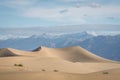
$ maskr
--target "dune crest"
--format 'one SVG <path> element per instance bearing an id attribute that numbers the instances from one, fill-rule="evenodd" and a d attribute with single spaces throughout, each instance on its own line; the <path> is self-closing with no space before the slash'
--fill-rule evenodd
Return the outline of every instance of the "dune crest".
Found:
<path id="1" fill-rule="evenodd" d="M 39 51 L 43 48 L 41 46 L 37 48 L 33 50 L 32 51 L 32 52 Z"/>
<path id="2" fill-rule="evenodd" d="M 42 56 L 42 54 L 46 55 L 48 57 L 55 57 L 63 59 L 68 61 L 75 62 L 108 62 L 112 61 L 98 56 L 84 49 L 79 46 L 72 46 L 74 47 L 62 48 L 54 48 L 40 47 L 40 50 L 38 47 L 35 52 L 40 54 L 38 55 L 41 56 Z"/>
<path id="3" fill-rule="evenodd" d="M 0 49 L 0 57 L 16 56 L 30 56 L 45 57 L 54 57 L 58 58 L 72 62 L 110 62 L 110 60 L 100 57 L 82 48 L 78 46 L 72 46 L 74 47 L 62 48 L 51 48 L 43 47 L 39 47 L 30 52 L 31 51 L 16 50 L 18 49 L 6 48 Z"/>

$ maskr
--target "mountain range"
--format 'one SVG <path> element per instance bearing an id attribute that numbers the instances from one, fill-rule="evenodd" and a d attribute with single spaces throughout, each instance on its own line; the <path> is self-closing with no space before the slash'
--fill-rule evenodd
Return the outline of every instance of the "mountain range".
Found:
<path id="1" fill-rule="evenodd" d="M 44 33 L 40 35 L 34 35 L 27 37 L 23 38 L 17 37 L 19 38 L 9 38 L 4 40 L 0 40 L 0 48 L 4 48 L 9 47 L 19 49 L 25 50 L 29 50 L 29 51 L 38 47 L 39 46 L 44 46 L 54 48 L 62 48 L 72 46 L 80 46 L 92 52 L 97 55 L 110 59 L 115 60 L 120 60 L 120 54 L 119 56 L 120 50 L 120 37 L 119 33 L 118 35 L 95 35 L 91 33 L 85 31 L 83 32 L 72 33 L 66 34 L 55 35 Z"/>

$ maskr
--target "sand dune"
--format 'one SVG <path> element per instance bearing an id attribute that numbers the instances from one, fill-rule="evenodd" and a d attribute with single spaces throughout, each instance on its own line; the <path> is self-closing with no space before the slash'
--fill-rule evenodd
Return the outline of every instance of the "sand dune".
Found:
<path id="1" fill-rule="evenodd" d="M 11 48 L 2 48 L 4 49 L 0 49 L 0 57 L 4 57 L 15 56 L 20 56 L 25 55 L 23 56 L 27 55 L 29 56 L 30 54 L 31 56 L 31 52 L 19 50 Z"/>
<path id="2" fill-rule="evenodd" d="M 120 79 L 120 78 L 118 75 L 120 72 L 120 63 L 118 62 L 112 61 L 98 56 L 78 46 L 74 46 L 76 47 L 60 48 L 54 48 L 40 47 L 32 51 L 26 51 L 9 48 L 6 48 L 0 49 L 0 80 L 6 80 L 10 79 L 15 80 L 21 80 L 17 78 L 28 76 L 31 76 L 29 77 L 23 78 L 22 80 L 37 80 L 41 79 L 48 80 L 86 80 L 95 80 L 98 78 L 103 80 L 113 80 L 113 79 L 117 80 L 117 78 Z M 106 74 L 102 73 L 105 71 L 112 73 L 108 75 L 110 77 L 103 76 Z M 15 66 L 16 63 L 16 65 L 20 64 L 23 66 Z M 111 79 L 110 75 L 114 75 Z M 53 76 L 55 75 L 56 77 Z M 45 77 L 48 76 L 50 77 Z M 98 76 L 100 77 L 95 77 Z M 73 78 L 68 78 L 71 77 Z M 88 77 L 85 77 L 86 76 Z"/>
<path id="3" fill-rule="evenodd" d="M 92 53 L 78 46 L 74 46 L 76 47 L 61 48 L 49 48 L 43 47 L 39 50 L 35 52 L 41 52 L 43 49 L 47 54 L 47 55 L 55 57 L 58 57 L 69 61 L 76 62 L 102 62 L 111 61 L 106 59 L 105 59 L 96 55 L 95 55 Z"/>
<path id="4" fill-rule="evenodd" d="M 54 48 L 40 47 L 32 51 L 33 52 L 19 50 L 10 48 L 2 49 L 0 51 L 0 55 L 1 57 L 12 56 L 35 56 L 39 57 L 37 56 L 42 57 L 55 57 L 59 58 L 73 62 L 102 62 L 111 61 L 106 59 L 105 59 L 96 55 L 95 55 L 92 53 L 78 46 L 74 47 L 64 48 L 56 48 L 56 49 Z"/>

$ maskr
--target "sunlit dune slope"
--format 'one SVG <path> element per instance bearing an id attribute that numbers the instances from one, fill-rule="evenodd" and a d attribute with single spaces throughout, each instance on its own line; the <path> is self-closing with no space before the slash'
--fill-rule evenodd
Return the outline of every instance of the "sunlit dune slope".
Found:
<path id="1" fill-rule="evenodd" d="M 94 54 L 78 46 L 74 46 L 76 47 L 61 48 L 54 48 L 40 47 L 32 51 L 33 52 L 28 51 L 24 51 L 15 49 L 9 48 L 0 49 L 0 55 L 1 57 L 14 56 L 30 56 L 45 57 L 54 57 L 62 59 L 73 62 L 102 62 L 111 61 L 106 59 L 105 59 Z"/>
<path id="2" fill-rule="evenodd" d="M 26 51 L 9 48 L 6 48 L 0 49 L 0 72 L 10 72 L 22 70 L 23 71 L 42 71 L 44 69 L 49 72 L 56 70 L 59 72 L 73 73 L 77 73 L 84 74 L 96 72 L 105 70 L 112 69 L 120 68 L 120 66 L 119 62 L 117 62 L 105 59 L 101 57 L 97 56 L 90 52 L 78 46 L 74 46 L 76 47 L 60 48 L 54 48 L 40 47 L 32 51 Z M 22 67 L 17 67 L 13 65 L 15 64 L 21 64 L 24 66 Z"/>

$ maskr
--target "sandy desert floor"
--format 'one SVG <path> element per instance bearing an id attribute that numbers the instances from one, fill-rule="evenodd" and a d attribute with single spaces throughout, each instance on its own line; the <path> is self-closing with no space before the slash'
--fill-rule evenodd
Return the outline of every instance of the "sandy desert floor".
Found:
<path id="1" fill-rule="evenodd" d="M 26 51 L 9 48 L 6 48 L 0 49 L 0 80 L 120 80 L 120 64 L 119 62 L 106 59 L 103 58 L 95 55 L 92 53 L 78 46 L 74 46 L 76 47 L 60 48 L 54 48 L 40 47 L 32 51 Z"/>

